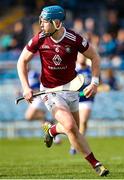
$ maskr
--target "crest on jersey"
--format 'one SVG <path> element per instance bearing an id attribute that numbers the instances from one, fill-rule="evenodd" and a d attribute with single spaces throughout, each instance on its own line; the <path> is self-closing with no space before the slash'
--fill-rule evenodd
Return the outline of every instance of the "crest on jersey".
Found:
<path id="1" fill-rule="evenodd" d="M 55 55 L 52 60 L 53 60 L 54 64 L 56 65 L 60 65 L 62 60 L 60 56 L 59 55 Z"/>
<path id="2" fill-rule="evenodd" d="M 87 45 L 87 41 L 84 37 L 83 39 L 82 44 L 85 48 Z"/>
<path id="3" fill-rule="evenodd" d="M 68 45 L 66 46 L 65 47 L 67 53 L 71 53 L 71 47 Z"/>

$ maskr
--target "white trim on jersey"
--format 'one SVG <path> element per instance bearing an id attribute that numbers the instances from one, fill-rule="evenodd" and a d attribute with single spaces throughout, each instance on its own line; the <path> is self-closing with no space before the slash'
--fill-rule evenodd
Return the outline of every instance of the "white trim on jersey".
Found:
<path id="1" fill-rule="evenodd" d="M 77 37 L 71 33 L 67 32 L 66 31 L 66 35 L 67 35 L 75 39 Z"/>
<path id="2" fill-rule="evenodd" d="M 66 33 L 65 37 L 73 41 L 76 41 L 76 35 L 75 37 L 72 33 L 66 32 Z"/>
<path id="3" fill-rule="evenodd" d="M 66 29 L 64 27 L 64 33 L 62 37 L 58 40 L 53 39 L 50 35 L 51 40 L 55 43 L 57 43 L 61 42 L 64 38 L 66 34 Z"/>

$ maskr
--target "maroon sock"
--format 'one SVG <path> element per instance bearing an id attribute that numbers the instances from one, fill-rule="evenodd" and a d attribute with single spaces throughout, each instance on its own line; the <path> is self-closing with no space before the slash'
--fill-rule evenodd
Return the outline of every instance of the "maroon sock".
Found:
<path id="1" fill-rule="evenodd" d="M 56 125 L 53 125 L 49 130 L 50 135 L 54 137 L 58 134 L 59 134 L 56 130 Z"/>
<path id="2" fill-rule="evenodd" d="M 86 157 L 84 158 L 91 164 L 94 169 L 96 165 L 99 161 L 97 160 L 96 159 L 93 154 L 92 152 Z"/>

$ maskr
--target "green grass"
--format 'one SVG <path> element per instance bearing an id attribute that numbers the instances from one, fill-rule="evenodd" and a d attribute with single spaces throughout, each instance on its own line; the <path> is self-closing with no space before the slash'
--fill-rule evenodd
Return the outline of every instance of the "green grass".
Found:
<path id="1" fill-rule="evenodd" d="M 89 138 L 88 140 L 94 152 L 97 156 L 97 158 L 101 160 L 110 171 L 110 175 L 106 178 L 107 177 L 98 177 L 87 162 L 78 154 L 74 156 L 69 155 L 68 151 L 69 149 L 69 142 L 65 139 L 61 145 L 55 145 L 51 148 L 46 148 L 43 143 L 43 139 L 33 139 L 18 139 L 10 140 L 4 139 L 0 140 L 0 179 L 4 178 L 5 179 L 9 178 L 10 179 L 124 179 L 124 138 Z"/>

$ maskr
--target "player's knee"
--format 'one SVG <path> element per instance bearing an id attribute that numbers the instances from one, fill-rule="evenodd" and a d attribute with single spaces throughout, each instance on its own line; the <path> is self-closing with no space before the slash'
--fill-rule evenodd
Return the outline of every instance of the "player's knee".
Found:
<path id="1" fill-rule="evenodd" d="M 73 121 L 68 123 L 65 125 L 66 134 L 67 133 L 74 132 L 76 127 L 76 125 Z"/>

